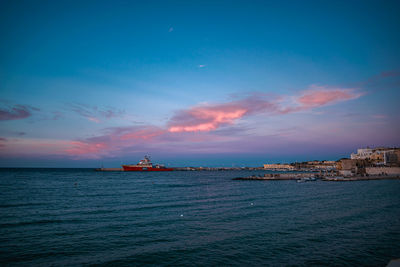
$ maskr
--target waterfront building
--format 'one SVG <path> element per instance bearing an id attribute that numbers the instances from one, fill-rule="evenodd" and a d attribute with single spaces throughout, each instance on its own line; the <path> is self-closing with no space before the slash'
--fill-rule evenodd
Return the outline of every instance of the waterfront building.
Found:
<path id="1" fill-rule="evenodd" d="M 370 158 L 374 150 L 369 148 L 360 148 L 362 149 L 357 149 L 357 153 L 351 153 L 351 159 L 365 159 Z"/>
<path id="2" fill-rule="evenodd" d="M 264 169 L 277 170 L 283 169 L 286 170 L 294 170 L 294 166 L 292 166 L 288 164 L 264 164 Z"/>
<path id="3" fill-rule="evenodd" d="M 357 150 L 357 153 L 352 153 L 351 155 L 351 159 L 354 160 L 369 160 L 376 165 L 388 165 L 399 164 L 400 162 L 400 148 L 393 148 L 379 147 L 377 148 L 362 148 Z"/>
<path id="4" fill-rule="evenodd" d="M 362 175 L 366 174 L 370 175 L 380 173 L 386 173 L 393 174 L 397 172 L 398 166 L 400 166 L 400 148 L 391 148 L 380 147 L 376 148 L 362 148 L 357 150 L 357 153 L 351 153 L 351 159 L 342 159 L 337 162 L 337 169 L 339 174 L 345 176 Z"/>
<path id="5" fill-rule="evenodd" d="M 357 174 L 361 174 L 365 173 L 365 167 L 369 165 L 368 161 L 364 159 L 341 159 L 337 164 L 337 169 L 340 175 L 347 176 L 352 176 Z"/>
<path id="6" fill-rule="evenodd" d="M 383 154 L 383 159 L 384 165 L 399 165 L 400 161 L 400 150 L 395 150 L 391 151 L 388 151 Z"/>
<path id="7" fill-rule="evenodd" d="M 311 166 L 315 169 L 320 170 L 332 170 L 336 169 L 336 162 L 333 164 L 322 164 Z"/>

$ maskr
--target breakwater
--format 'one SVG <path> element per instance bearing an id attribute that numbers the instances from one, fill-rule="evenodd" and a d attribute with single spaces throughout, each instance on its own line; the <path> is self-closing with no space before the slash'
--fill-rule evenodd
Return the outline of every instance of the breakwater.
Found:
<path id="1" fill-rule="evenodd" d="M 343 177 L 324 177 L 320 180 L 325 181 L 341 182 L 352 181 L 360 181 L 379 180 L 400 180 L 400 175 L 377 175 L 373 176 L 363 176 Z"/>
<path id="2" fill-rule="evenodd" d="M 262 180 L 266 181 L 289 180 L 303 180 L 312 181 L 316 180 L 329 181 L 357 181 L 380 180 L 396 180 L 400 179 L 400 175 L 385 175 L 363 176 L 341 177 L 340 176 L 326 175 L 318 173 L 286 173 L 270 174 L 271 173 L 261 176 L 257 175 L 253 175 L 244 177 L 236 177 L 231 180 Z"/>
<path id="3" fill-rule="evenodd" d="M 251 175 L 253 176 L 241 177 L 233 178 L 233 180 L 295 180 L 307 178 L 313 178 L 318 177 L 318 174 L 314 173 L 279 173 L 273 174 L 270 173 L 266 174 L 262 175 L 264 176 Z"/>

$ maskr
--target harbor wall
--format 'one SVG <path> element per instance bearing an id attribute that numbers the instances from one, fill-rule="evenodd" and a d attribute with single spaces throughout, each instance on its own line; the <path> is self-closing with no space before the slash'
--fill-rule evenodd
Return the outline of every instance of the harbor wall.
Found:
<path id="1" fill-rule="evenodd" d="M 266 178 L 281 179 L 295 179 L 311 177 L 315 177 L 315 173 L 281 173 L 279 174 L 264 174 L 265 179 Z"/>
<path id="2" fill-rule="evenodd" d="M 366 173 L 369 175 L 379 175 L 383 174 L 392 175 L 400 175 L 400 167 L 366 167 Z"/>

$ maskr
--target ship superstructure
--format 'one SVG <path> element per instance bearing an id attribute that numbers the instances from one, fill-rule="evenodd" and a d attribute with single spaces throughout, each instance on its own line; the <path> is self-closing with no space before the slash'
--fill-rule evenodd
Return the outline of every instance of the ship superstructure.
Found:
<path id="1" fill-rule="evenodd" d="M 163 165 L 159 164 L 153 165 L 153 163 L 151 161 L 149 156 L 145 156 L 144 159 L 140 160 L 138 164 L 126 165 L 122 165 L 124 171 L 172 171 L 175 169 L 171 168 L 167 168 Z"/>

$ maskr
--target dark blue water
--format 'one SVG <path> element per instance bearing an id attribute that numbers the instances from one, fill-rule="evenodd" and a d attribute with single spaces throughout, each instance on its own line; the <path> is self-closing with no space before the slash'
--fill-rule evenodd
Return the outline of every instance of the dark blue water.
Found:
<path id="1" fill-rule="evenodd" d="M 320 182 L 297 183 L 292 181 L 232 181 L 231 178 L 258 173 L 241 171 L 145 173 L 109 173 L 78 169 L 42 169 L 10 170 L 2 169 L 0 173 L 0 265 L 115 265 L 140 266 L 148 264 L 161 265 L 268 265 L 327 266 L 348 265 L 385 266 L 392 258 L 400 258 L 400 180 L 346 182 Z"/>

